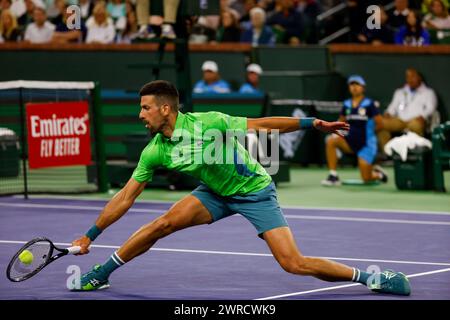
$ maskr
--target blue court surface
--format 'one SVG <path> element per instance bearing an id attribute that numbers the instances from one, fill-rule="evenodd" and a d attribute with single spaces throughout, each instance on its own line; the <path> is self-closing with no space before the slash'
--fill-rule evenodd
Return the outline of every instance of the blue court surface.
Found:
<path id="1" fill-rule="evenodd" d="M 79 266 L 83 273 L 97 263 L 102 263 L 138 228 L 161 214 L 170 207 L 171 203 L 149 202 L 137 202 L 124 217 L 106 231 L 95 241 L 90 254 L 83 256 L 67 256 L 53 263 L 29 280 L 19 283 L 12 283 L 6 278 L 5 271 L 10 259 L 24 243 L 38 236 L 45 236 L 61 246 L 69 246 L 71 241 L 83 234 L 93 223 L 106 202 L 102 200 L 88 200 L 37 198 L 27 200 L 17 197 L 1 197 L 0 202 L 0 264 L 3 274 L 0 278 L 0 299 L 188 299 L 192 300 L 227 299 L 323 299 L 331 300 L 366 299 L 384 300 L 389 299 L 450 299 L 450 212 L 399 212 L 290 208 L 283 210 L 303 255 L 326 257 L 364 270 L 370 266 L 404 272 L 409 276 L 413 294 L 409 297 L 393 296 L 373 293 L 361 285 L 352 283 L 328 283 L 309 277 L 301 277 L 284 272 L 274 259 L 264 241 L 258 238 L 252 225 L 240 215 L 235 215 L 211 225 L 199 226 L 177 232 L 159 241 L 150 251 L 134 260 L 111 275 L 111 288 L 102 291 L 85 293 L 68 292 L 66 282 L 70 274 L 66 272 L 71 265 Z"/>

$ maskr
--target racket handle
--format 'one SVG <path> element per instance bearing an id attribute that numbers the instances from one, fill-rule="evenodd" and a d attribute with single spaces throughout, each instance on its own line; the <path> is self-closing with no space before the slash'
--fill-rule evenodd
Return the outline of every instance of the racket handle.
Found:
<path id="1" fill-rule="evenodd" d="M 68 254 L 76 254 L 80 252 L 81 248 L 80 246 L 73 246 L 65 249 L 69 250 L 68 251 Z"/>

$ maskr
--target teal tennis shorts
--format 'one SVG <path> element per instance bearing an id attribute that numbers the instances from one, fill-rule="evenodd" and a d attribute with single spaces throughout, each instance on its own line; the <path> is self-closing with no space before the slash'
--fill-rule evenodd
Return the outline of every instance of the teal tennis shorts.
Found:
<path id="1" fill-rule="evenodd" d="M 204 184 L 202 184 L 192 191 L 192 195 L 199 199 L 208 210 L 212 216 L 214 222 L 232 215 L 238 213 L 242 215 L 253 224 L 261 238 L 263 233 L 272 229 L 285 226 L 289 226 L 278 203 L 275 185 L 273 182 L 265 188 L 257 192 L 241 196 L 237 195 L 233 196 L 221 196 L 216 194 Z"/>

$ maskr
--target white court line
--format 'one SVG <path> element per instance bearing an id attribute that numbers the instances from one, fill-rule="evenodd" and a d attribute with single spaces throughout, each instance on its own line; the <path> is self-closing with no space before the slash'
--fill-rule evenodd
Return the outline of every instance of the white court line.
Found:
<path id="1" fill-rule="evenodd" d="M 354 283 L 352 284 L 342 285 L 311 290 L 291 293 L 278 295 L 274 296 L 259 298 L 253 300 L 269 300 L 294 296 L 305 295 L 311 293 L 321 292 L 325 291 L 329 291 L 350 287 L 362 285 L 359 283 Z M 407 276 L 408 278 L 412 278 L 422 276 L 439 273 L 446 272 L 450 271 L 450 268 L 444 268 L 446 269 L 441 269 L 432 271 L 419 273 L 408 275 Z"/>
<path id="2" fill-rule="evenodd" d="M 363 211 L 367 212 L 382 213 L 389 213 L 412 214 L 416 214 L 423 215 L 421 214 L 440 215 L 450 215 L 450 211 L 427 211 L 415 210 L 393 209 L 383 209 L 361 208 L 345 208 L 341 207 L 337 208 L 329 207 L 307 207 L 303 206 L 283 205 L 282 208 L 285 209 L 317 210 L 324 211 L 335 211 L 356 212 Z M 69 196 L 47 195 L 31 195 L 30 198 L 45 199 L 67 199 L 71 200 L 104 201 L 109 202 L 110 198 L 87 197 Z M 177 201 L 161 200 L 140 200 L 138 199 L 136 203 L 164 204 L 172 204 Z M 23 196 L 15 195 L 14 194 L 13 198 L 23 199 Z"/>
<path id="3" fill-rule="evenodd" d="M 28 203 L 24 204 L 20 203 L 1 203 L 0 201 L 0 206 L 7 207 L 37 208 L 56 209 L 63 209 L 82 210 L 86 210 L 90 211 L 95 210 L 101 211 L 104 207 L 87 206 L 69 205 L 62 205 L 40 204 L 36 204 Z M 132 208 L 127 211 L 131 212 L 154 213 L 163 213 L 168 210 L 150 209 L 146 209 Z"/>
<path id="4" fill-rule="evenodd" d="M 294 215 L 286 214 L 285 217 L 294 219 L 317 220 L 342 221 L 355 222 L 371 222 L 380 223 L 403 224 L 439 225 L 450 225 L 450 222 L 446 221 L 437 221 L 415 220 L 389 219 L 368 218 L 346 217 L 317 216 L 307 215 Z M 85 210 L 96 210 L 100 211 L 104 207 L 84 206 L 62 205 L 36 204 L 28 203 L 30 204 L 16 203 L 0 203 L 0 207 L 12 207 L 35 208 L 62 209 Z M 131 208 L 128 212 L 156 213 L 163 213 L 168 210 L 147 209 Z M 239 217 L 239 215 L 234 215 Z"/>
<path id="5" fill-rule="evenodd" d="M 235 252 L 231 251 L 223 251 L 201 250 L 187 249 L 165 248 L 151 248 L 150 250 L 154 251 L 173 252 L 194 253 L 209 254 L 230 255 L 253 256 L 273 257 L 273 254 L 263 253 Z M 397 260 L 366 259 L 337 257 L 319 257 L 321 258 L 334 260 L 341 261 L 350 261 L 371 262 L 390 263 L 401 264 L 424 265 L 450 266 L 450 263 L 432 262 L 425 262 Z M 0 244 L 23 244 L 27 243 L 27 241 L 0 240 Z M 90 247 L 99 248 L 117 249 L 121 246 L 107 245 L 101 245 L 95 244 Z M 55 245 L 62 246 L 71 246 L 71 243 L 54 243 Z"/>

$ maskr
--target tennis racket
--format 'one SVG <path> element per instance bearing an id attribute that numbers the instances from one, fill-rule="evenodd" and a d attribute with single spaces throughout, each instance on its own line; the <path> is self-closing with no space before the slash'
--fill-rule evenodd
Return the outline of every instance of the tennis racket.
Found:
<path id="1" fill-rule="evenodd" d="M 68 254 L 76 254 L 80 252 L 81 247 L 77 246 L 66 248 L 59 248 L 54 245 L 52 241 L 44 237 L 40 237 L 32 240 L 25 244 L 14 256 L 11 260 L 7 268 L 7 278 L 13 282 L 20 282 L 28 279 L 40 272 L 45 267 L 54 261 Z M 20 254 L 27 249 L 33 256 L 32 262 L 27 264 L 23 263 L 19 258 Z"/>

